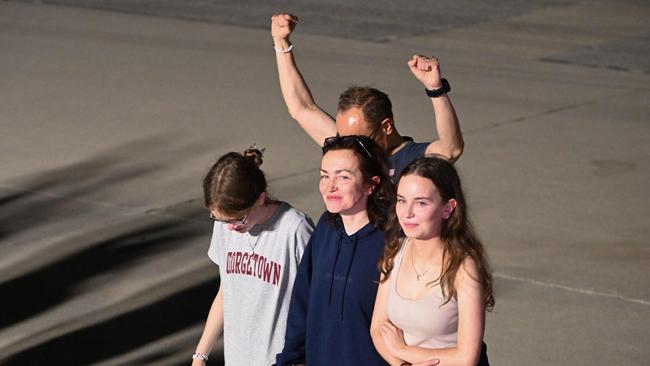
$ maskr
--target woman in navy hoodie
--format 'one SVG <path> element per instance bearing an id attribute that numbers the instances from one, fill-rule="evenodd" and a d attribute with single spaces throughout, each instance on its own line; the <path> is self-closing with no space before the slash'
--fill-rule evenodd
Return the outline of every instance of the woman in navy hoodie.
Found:
<path id="1" fill-rule="evenodd" d="M 310 366 L 325 365 L 387 365 L 375 349 L 369 332 L 379 276 L 378 260 L 384 249 L 383 227 L 387 209 L 395 193 L 388 174 L 388 163 L 383 151 L 373 140 L 364 136 L 338 136 L 325 139 L 321 164 L 319 188 L 327 210 L 321 217 L 304 252 L 294 284 L 287 323 L 284 348 L 277 358 L 277 366 L 306 363 Z"/>

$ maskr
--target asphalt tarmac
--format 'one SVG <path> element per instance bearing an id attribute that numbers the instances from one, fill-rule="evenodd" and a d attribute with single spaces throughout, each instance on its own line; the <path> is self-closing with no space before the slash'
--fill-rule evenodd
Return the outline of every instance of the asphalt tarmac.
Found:
<path id="1" fill-rule="evenodd" d="M 201 201 L 201 178 L 211 164 L 224 152 L 241 150 L 253 143 L 267 147 L 264 169 L 274 194 L 317 219 L 324 208 L 316 188 L 319 149 L 288 115 L 280 94 L 269 32 L 265 25 L 279 2 L 210 4 L 189 1 L 176 11 L 166 12 L 182 2 L 110 2 L 114 11 L 6 1 L 0 2 L 0 277 L 0 363 L 30 365 L 187 365 L 200 335 L 202 325 L 218 285 L 217 269 L 206 256 L 211 225 Z M 396 8 L 387 1 L 355 6 L 289 3 L 302 18 L 294 39 L 296 59 L 319 104 L 334 114 L 338 93 L 351 84 L 370 84 L 390 94 L 399 131 L 420 141 L 435 138 L 430 104 L 405 64 L 413 53 L 436 55 L 452 87 L 452 96 L 467 145 L 458 165 L 469 197 L 472 218 L 493 262 L 497 305 L 487 317 L 486 342 L 493 365 L 646 365 L 650 355 L 650 246 L 650 202 L 646 191 L 650 181 L 650 86 L 648 44 L 650 7 L 643 1 L 602 1 L 578 2 L 502 2 L 475 7 L 472 2 Z M 436 19 L 440 5 L 447 16 L 424 27 L 422 19 Z M 109 4 L 92 2 L 95 9 Z"/>

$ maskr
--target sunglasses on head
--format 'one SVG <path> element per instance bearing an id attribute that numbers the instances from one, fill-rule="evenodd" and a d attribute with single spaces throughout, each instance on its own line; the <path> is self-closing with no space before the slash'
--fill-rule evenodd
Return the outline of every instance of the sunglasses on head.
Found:
<path id="1" fill-rule="evenodd" d="M 363 151 L 371 160 L 375 160 L 373 156 L 363 143 L 358 137 L 353 135 L 347 136 L 340 136 L 333 136 L 325 139 L 323 147 L 327 149 L 335 147 L 346 147 L 351 146 L 355 144 L 361 147 Z"/>

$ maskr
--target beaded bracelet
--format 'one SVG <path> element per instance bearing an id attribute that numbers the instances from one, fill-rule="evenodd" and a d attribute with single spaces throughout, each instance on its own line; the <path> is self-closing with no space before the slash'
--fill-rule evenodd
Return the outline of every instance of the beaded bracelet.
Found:
<path id="1" fill-rule="evenodd" d="M 195 360 L 200 360 L 206 362 L 208 361 L 208 355 L 199 352 L 196 352 L 192 355 L 192 359 Z"/>
<path id="2" fill-rule="evenodd" d="M 288 53 L 292 51 L 293 45 L 292 43 L 287 49 L 285 49 L 279 48 L 274 45 L 273 47 L 277 54 L 278 53 Z"/>

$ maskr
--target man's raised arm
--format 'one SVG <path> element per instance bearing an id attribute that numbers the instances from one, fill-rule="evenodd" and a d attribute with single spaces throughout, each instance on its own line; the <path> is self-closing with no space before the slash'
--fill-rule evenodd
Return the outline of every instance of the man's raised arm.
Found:
<path id="1" fill-rule="evenodd" d="M 289 37 L 298 22 L 298 17 L 287 13 L 275 13 L 271 19 L 271 31 L 276 53 L 276 59 L 282 95 L 292 118 L 296 120 L 309 136 L 321 146 L 324 142 L 325 138 L 336 135 L 336 127 L 333 118 L 321 109 L 315 102 L 301 74 L 296 66 Z"/>
<path id="2" fill-rule="evenodd" d="M 433 106 L 436 123 L 436 129 L 439 139 L 434 141 L 427 147 L 426 154 L 438 154 L 444 156 L 453 162 L 459 158 L 463 151 L 464 143 L 457 116 L 448 94 L 445 93 L 439 96 L 430 98 Z M 418 55 L 414 55 L 408 62 L 408 66 L 416 78 L 424 85 L 427 90 L 435 91 L 443 87 L 438 60 L 434 57 L 431 58 Z"/>

